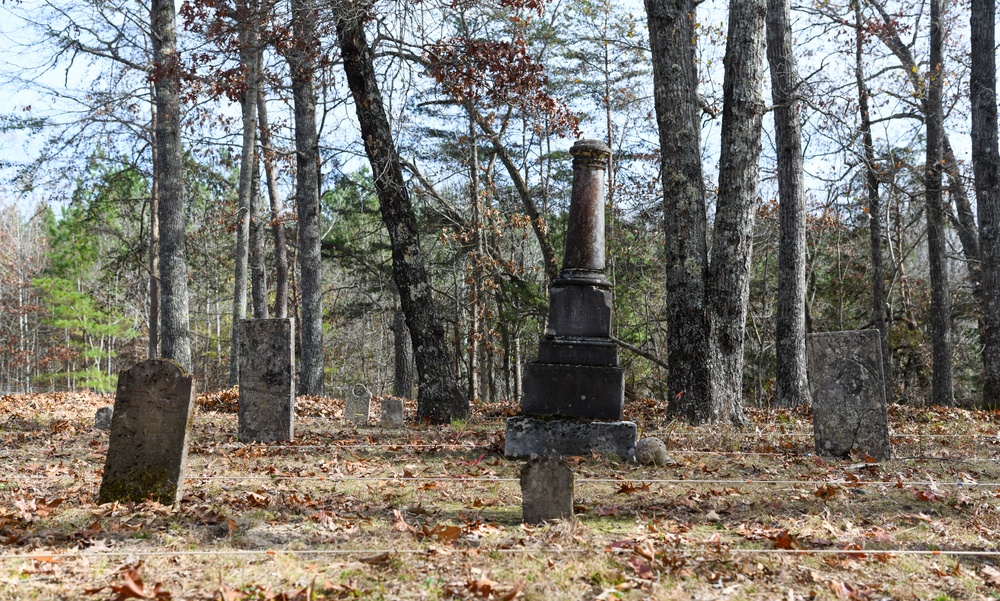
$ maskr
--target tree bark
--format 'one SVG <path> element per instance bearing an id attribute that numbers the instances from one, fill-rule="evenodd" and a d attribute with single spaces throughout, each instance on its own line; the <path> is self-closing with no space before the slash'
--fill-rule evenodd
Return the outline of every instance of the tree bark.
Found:
<path id="1" fill-rule="evenodd" d="M 393 396 L 410 399 L 413 395 L 413 365 L 414 361 L 411 337 L 407 327 L 404 312 L 398 308 L 394 313 L 393 327 L 394 341 L 394 367 Z"/>
<path id="2" fill-rule="evenodd" d="M 726 53 L 724 59 L 723 103 L 719 188 L 711 257 L 706 288 L 712 354 L 713 393 L 710 421 L 746 425 L 742 400 L 744 335 L 749 291 L 753 228 L 757 204 L 758 162 L 761 150 L 761 127 L 764 110 L 762 91 L 764 56 L 765 0 L 732 0 L 729 4 L 729 20 Z"/>
<path id="3" fill-rule="evenodd" d="M 250 265 L 251 301 L 254 319 L 267 319 L 269 315 L 267 300 L 268 296 L 265 263 L 265 241 L 260 184 L 259 154 L 255 153 L 254 159 L 253 176 L 251 185 L 250 206 L 249 257 Z"/>
<path id="4" fill-rule="evenodd" d="M 874 327 L 879 330 L 886 401 L 891 403 L 893 393 L 890 349 L 888 342 L 888 325 L 886 315 L 886 295 L 882 254 L 885 229 L 883 211 L 879 194 L 879 173 L 876 163 L 871 127 L 870 111 L 868 102 L 869 92 L 865 82 L 863 68 L 864 48 L 862 30 L 857 27 L 856 32 L 855 61 L 855 70 L 858 95 L 866 179 L 870 233 L 872 304 L 872 314 Z M 861 13 L 860 0 L 854 0 L 855 19 L 857 23 L 861 23 Z"/>
<path id="5" fill-rule="evenodd" d="M 240 63 L 245 89 L 241 96 L 242 130 L 242 142 L 238 188 L 238 198 L 236 218 L 236 241 L 234 262 L 233 317 L 231 332 L 231 347 L 229 377 L 229 387 L 239 383 L 239 329 L 241 321 L 246 318 L 249 247 L 249 237 L 256 144 L 256 100 L 259 77 L 256 65 L 258 39 L 255 20 L 251 15 L 252 9 L 245 5 L 239 13 L 239 25 Z"/>
<path id="6" fill-rule="evenodd" d="M 289 283 L 288 262 L 288 255 L 284 227 L 280 220 L 281 204 L 274 161 L 274 154 L 269 127 L 263 90 L 260 90 L 258 96 L 258 120 L 261 143 L 261 150 L 268 191 L 270 210 L 270 219 L 275 251 L 275 296 L 274 313 L 276 318 L 288 318 L 288 287 Z"/>
<path id="7" fill-rule="evenodd" d="M 151 4 L 151 41 L 154 57 L 155 99 L 157 114 L 155 127 L 158 159 L 160 296 L 161 300 L 161 357 L 177 362 L 184 370 L 191 370 L 191 359 L 185 233 L 186 217 L 183 189 L 183 161 L 181 144 L 180 79 L 180 68 L 176 45 L 176 14 L 173 0 L 153 0 Z"/>
<path id="8" fill-rule="evenodd" d="M 767 53 L 771 76 L 771 88 L 775 134 L 779 204 L 778 276 L 775 341 L 776 347 L 776 403 L 782 406 L 806 405 L 811 402 L 807 379 L 805 338 L 806 328 L 806 209 L 803 179 L 803 158 L 798 93 L 799 81 L 794 53 L 788 0 L 767 0 Z"/>
<path id="9" fill-rule="evenodd" d="M 445 341 L 444 329 L 434 306 L 429 278 L 424 266 L 416 219 L 405 183 L 377 82 L 372 53 L 366 41 L 364 29 L 364 11 L 352 3 L 345 2 L 337 19 L 336 26 L 347 80 L 353 97 L 367 154 L 371 163 L 383 221 L 389 234 L 392 251 L 393 277 L 400 295 L 401 304 L 413 342 L 419 382 L 418 401 L 418 415 L 435 423 L 446 423 L 455 419 L 467 419 L 470 414 L 469 402 L 450 367 L 451 362 Z"/>
<path id="10" fill-rule="evenodd" d="M 469 338 L 469 395 L 471 404 L 482 400 L 480 384 L 481 380 L 479 348 L 481 311 L 480 302 L 482 272 L 479 266 L 483 251 L 481 213 L 479 193 L 479 165 L 478 144 L 474 114 L 471 101 L 467 101 L 469 122 L 470 190 L 470 200 L 472 207 L 472 224 L 474 240 L 474 249 L 472 258 L 471 319 Z"/>
<path id="11" fill-rule="evenodd" d="M 705 277 L 707 265 L 707 221 L 700 151 L 700 110 L 697 95 L 697 73 L 695 63 L 695 0 L 645 0 L 653 64 L 654 98 L 659 135 L 663 189 L 666 251 L 666 272 L 669 381 L 671 399 L 668 414 L 698 424 L 711 420 L 711 376 L 709 368 L 709 340 L 705 307 Z"/>
<path id="12" fill-rule="evenodd" d="M 295 43 L 288 57 L 293 92 L 297 175 L 296 180 L 296 197 L 298 221 L 298 249 L 301 327 L 299 394 L 321 395 L 323 391 L 324 359 L 322 328 L 322 279 L 318 155 L 318 145 L 314 80 L 317 67 L 315 53 L 319 43 L 316 32 L 316 6 L 314 0 L 292 0 L 292 25 Z"/>
<path id="13" fill-rule="evenodd" d="M 157 113 L 155 103 L 151 110 L 152 116 L 152 160 L 153 168 L 150 204 L 149 279 L 148 287 L 149 293 L 148 319 L 149 325 L 148 348 L 148 359 L 158 358 L 159 341 L 160 294 L 159 273 L 159 176 L 158 144 L 156 134 Z M 155 98 L 155 84 L 152 85 L 152 91 Z"/>
<path id="14" fill-rule="evenodd" d="M 946 249 L 944 210 L 942 194 L 943 120 L 943 48 L 944 44 L 943 13 L 943 0 L 930 0 L 930 61 L 927 90 L 926 135 L 927 144 L 925 174 L 926 211 L 931 294 L 931 320 L 933 355 L 932 382 L 932 403 L 936 405 L 953 405 L 952 351 L 950 309 L 950 293 Z"/>
<path id="15" fill-rule="evenodd" d="M 981 405 L 986 409 L 1000 409 L 1000 154 L 998 150 L 998 126 L 996 88 L 995 34 L 995 0 L 971 0 L 971 66 L 970 87 L 972 123 L 972 154 L 979 225 L 979 238 L 981 257 L 980 273 L 982 286 L 983 306 L 982 332 L 984 379 Z"/>

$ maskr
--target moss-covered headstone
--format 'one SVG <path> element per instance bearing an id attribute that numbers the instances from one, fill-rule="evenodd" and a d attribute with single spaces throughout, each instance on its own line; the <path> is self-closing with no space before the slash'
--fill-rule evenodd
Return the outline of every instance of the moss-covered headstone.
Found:
<path id="1" fill-rule="evenodd" d="M 181 499 L 181 486 L 187 456 L 188 428 L 194 405 L 194 379 L 172 361 L 155 359 L 145 361 L 119 374 L 107 456 L 99 496 L 99 503 L 152 500 L 169 506 Z"/>
<path id="2" fill-rule="evenodd" d="M 287 318 L 274 319 L 249 319 L 240 321 L 239 342 L 240 346 L 239 375 L 238 437 L 241 442 L 271 442 L 293 440 L 294 433 L 294 320 Z"/>

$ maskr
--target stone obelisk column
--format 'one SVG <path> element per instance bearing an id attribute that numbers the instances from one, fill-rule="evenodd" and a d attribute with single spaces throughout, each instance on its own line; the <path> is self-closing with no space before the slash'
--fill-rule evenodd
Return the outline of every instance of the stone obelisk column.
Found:
<path id="1" fill-rule="evenodd" d="M 548 326 L 539 347 L 537 360 L 524 366 L 521 414 L 508 421 L 505 454 L 512 457 L 539 455 L 588 455 L 592 452 L 616 454 L 628 460 L 633 459 L 636 431 L 634 423 L 621 421 L 624 401 L 624 374 L 618 366 L 617 346 L 611 341 L 612 291 L 605 274 L 605 237 L 604 228 L 605 172 L 610 149 L 598 140 L 581 140 L 572 147 L 574 175 L 563 268 L 551 287 Z"/>

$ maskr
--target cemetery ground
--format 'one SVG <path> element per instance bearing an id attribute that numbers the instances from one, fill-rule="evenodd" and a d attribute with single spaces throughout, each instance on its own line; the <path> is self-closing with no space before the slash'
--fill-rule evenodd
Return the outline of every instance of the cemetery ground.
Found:
<path id="1" fill-rule="evenodd" d="M 93 427 L 94 410 L 113 399 L 89 394 L 43 394 L 0 397 L 0 599 L 220 599 L 224 600 L 391 599 L 1000 599 L 1000 434 L 1000 414 L 941 408 L 890 406 L 893 460 L 879 464 L 860 457 L 836 461 L 815 456 L 809 411 L 750 411 L 750 428 L 697 428 L 663 423 L 663 406 L 649 399 L 628 402 L 625 416 L 639 424 L 640 434 L 667 438 L 672 460 L 665 466 L 640 466 L 598 457 L 568 458 L 575 473 L 576 520 L 537 526 L 522 526 L 518 476 L 523 463 L 502 457 L 503 420 L 513 406 L 480 406 L 471 421 L 437 428 L 414 423 L 412 403 L 407 404 L 407 429 L 377 428 L 378 402 L 372 404 L 372 427 L 354 427 L 344 423 L 342 401 L 305 397 L 297 400 L 296 439 L 292 444 L 239 444 L 233 391 L 198 397 L 181 503 L 176 508 L 153 503 L 96 505 L 109 434 Z"/>

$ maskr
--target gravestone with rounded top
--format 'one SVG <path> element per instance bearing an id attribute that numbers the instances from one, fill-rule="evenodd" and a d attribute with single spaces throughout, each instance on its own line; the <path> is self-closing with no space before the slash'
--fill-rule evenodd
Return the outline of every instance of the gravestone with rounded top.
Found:
<path id="1" fill-rule="evenodd" d="M 611 337 L 612 303 L 611 285 L 605 276 L 605 172 L 611 150 L 599 140 L 580 140 L 569 150 L 573 157 L 573 180 L 563 265 L 560 275 L 551 285 L 548 323 L 544 336 L 539 343 L 537 360 L 526 364 L 523 371 L 523 392 L 520 415 L 507 420 L 505 454 L 509 457 L 529 457 L 535 455 L 589 455 L 593 452 L 616 455 L 630 462 L 634 458 L 636 428 L 634 423 L 622 421 L 624 401 L 624 373 L 618 365 L 618 349 Z"/>
<path id="2" fill-rule="evenodd" d="M 143 362 L 119 374 L 107 455 L 98 499 L 101 504 L 116 501 L 141 501 L 149 499 L 169 506 L 181 499 L 181 485 L 186 462 L 189 426 L 194 404 L 194 379 L 171 360 L 154 359 Z"/>
<path id="3" fill-rule="evenodd" d="M 381 425 L 385 428 L 401 428 L 404 424 L 404 406 L 403 399 L 395 398 L 389 398 L 381 400 Z"/>
<path id="4" fill-rule="evenodd" d="M 239 370 L 238 437 L 241 442 L 270 442 L 292 440 L 294 436 L 294 321 L 289 318 L 276 319 L 247 319 L 240 322 L 239 342 L 240 348 Z"/>
<path id="5" fill-rule="evenodd" d="M 879 331 L 873 330 L 829 332 L 810 334 L 807 338 L 808 372 L 810 391 L 813 401 L 813 419 L 816 453 L 823 455 L 846 458 L 852 455 L 883 461 L 890 459 L 891 452 Z"/>

